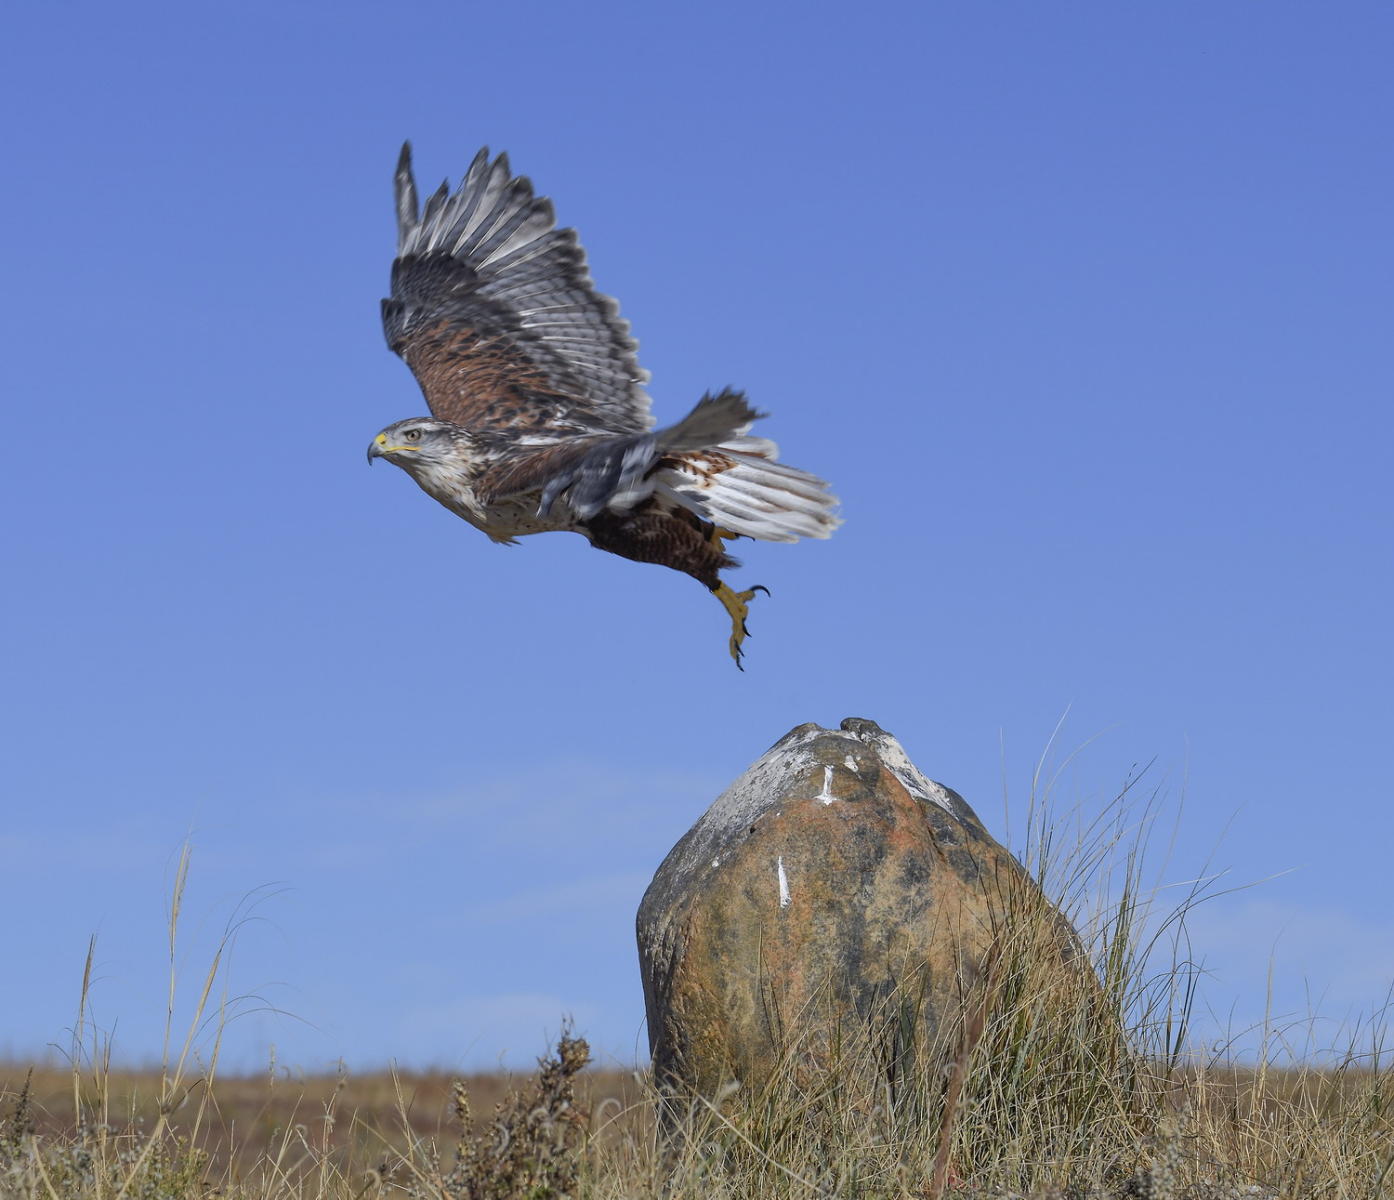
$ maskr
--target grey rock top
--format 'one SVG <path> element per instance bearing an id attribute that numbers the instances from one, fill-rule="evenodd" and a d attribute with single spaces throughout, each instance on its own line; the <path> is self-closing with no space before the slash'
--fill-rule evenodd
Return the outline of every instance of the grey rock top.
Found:
<path id="1" fill-rule="evenodd" d="M 944 828 L 943 813 L 984 837 L 988 836 L 973 810 L 957 793 L 927 777 L 910 759 L 897 739 L 870 719 L 848 717 L 834 731 L 810 722 L 797 726 L 779 740 L 724 791 L 668 855 L 659 871 L 659 877 L 684 879 L 705 873 L 722 849 L 740 841 L 772 810 L 802 801 L 822 804 L 855 803 L 874 794 L 883 771 L 889 771 L 914 799 L 942 813 L 934 825 Z"/>

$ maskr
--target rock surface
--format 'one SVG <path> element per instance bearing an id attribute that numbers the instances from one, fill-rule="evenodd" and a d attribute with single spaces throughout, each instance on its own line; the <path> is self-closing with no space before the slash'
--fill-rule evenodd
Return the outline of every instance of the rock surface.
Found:
<path id="1" fill-rule="evenodd" d="M 836 731 L 805 723 L 784 736 L 721 795 L 665 858 L 642 901 L 636 922 L 651 1049 L 658 1079 L 710 1093 L 730 1078 L 755 1086 L 791 1060 L 826 1066 L 833 1047 L 842 1045 L 852 1027 L 899 1040 L 901 1047 L 959 1029 L 1015 887 L 1034 888 L 1014 858 L 992 838 L 961 796 L 922 775 L 895 738 L 869 720 L 849 718 Z M 1071 928 L 1058 917 L 1059 956 L 1088 972 Z"/>

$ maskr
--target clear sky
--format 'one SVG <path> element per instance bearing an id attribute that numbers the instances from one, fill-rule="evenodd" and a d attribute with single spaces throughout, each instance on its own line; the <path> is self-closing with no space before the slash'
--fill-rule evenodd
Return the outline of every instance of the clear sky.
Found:
<path id="1" fill-rule="evenodd" d="M 193 991 L 224 921 L 251 906 L 229 966 L 230 991 L 263 998 L 226 1033 L 232 1063 L 355 1064 L 526 1065 L 568 1012 L 605 1057 L 631 1062 L 646 1043 L 631 920 L 660 858 L 726 784 L 793 724 L 867 715 L 896 733 L 925 772 L 959 790 L 1003 839 L 1020 840 L 1034 766 L 1061 717 L 1059 802 L 1095 810 L 1136 769 L 1182 813 L 1165 880 L 1225 869 L 1224 886 L 1274 878 L 1203 908 L 1191 926 L 1208 1004 L 1235 1029 L 1262 1015 L 1271 957 L 1276 1011 L 1344 1015 L 1377 1004 L 1394 976 L 1394 910 L 1389 903 L 1394 393 L 1394 8 L 1375 3 L 972 4 L 250 3 L 232 5 L 67 3 L 12 6 L 0 52 L 5 407 L 4 784 L 0 1057 L 67 1042 L 89 935 L 98 935 L 92 1011 L 126 1061 L 154 1057 L 164 1008 L 165 901 L 181 842 L 195 848 L 179 961 Z M 497 548 L 363 451 L 382 425 L 424 411 L 409 371 L 385 349 L 377 316 L 394 242 L 390 171 L 407 136 L 424 186 L 459 175 L 481 143 L 504 150 L 582 235 L 597 282 L 633 321 L 660 419 L 679 417 L 707 387 L 746 387 L 788 460 L 834 481 L 847 523 L 829 543 L 748 546 L 739 582 L 760 584 L 745 675 L 727 659 L 722 611 L 691 579 L 599 554 L 561 534 Z"/>

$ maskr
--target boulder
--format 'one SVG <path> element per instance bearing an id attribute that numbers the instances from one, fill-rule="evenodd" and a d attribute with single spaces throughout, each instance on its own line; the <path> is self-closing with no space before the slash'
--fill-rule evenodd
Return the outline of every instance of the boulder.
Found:
<path id="1" fill-rule="evenodd" d="M 994 840 L 962 797 L 924 776 L 894 737 L 869 720 L 848 718 L 837 731 L 806 723 L 790 731 L 720 796 L 663 860 L 641 902 L 636 925 L 655 1075 L 665 1084 L 713 1092 L 730 1079 L 756 1087 L 782 1069 L 826 1068 L 853 1036 L 870 1036 L 883 1071 L 903 1070 L 906 1053 L 960 1036 L 975 1005 L 981 1010 L 1010 914 L 1022 896 L 1039 898 L 1039 891 L 1010 853 Z M 1048 908 L 1050 951 L 1076 977 L 1098 987 L 1069 923 Z"/>

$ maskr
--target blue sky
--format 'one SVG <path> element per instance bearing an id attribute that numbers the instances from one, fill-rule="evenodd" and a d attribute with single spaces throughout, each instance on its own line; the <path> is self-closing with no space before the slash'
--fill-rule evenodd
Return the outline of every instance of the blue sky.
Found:
<path id="1" fill-rule="evenodd" d="M 93 1013 L 128 1062 L 157 1054 L 165 984 L 164 904 L 181 842 L 194 845 L 180 968 L 194 991 L 223 923 L 248 905 L 227 976 L 232 993 L 263 997 L 226 1034 L 232 1063 L 356 1064 L 526 1065 L 567 1012 L 608 1058 L 631 1062 L 644 1045 L 632 912 L 661 856 L 728 782 L 793 724 L 868 715 L 896 733 L 926 773 L 958 789 L 1005 840 L 1023 829 L 1032 771 L 1063 715 L 1057 802 L 1096 810 L 1137 768 L 1183 812 L 1164 880 L 1215 870 L 1258 887 L 1213 901 L 1192 922 L 1209 1005 L 1236 1029 L 1263 1015 L 1270 960 L 1278 1013 L 1369 1009 L 1394 979 L 1394 921 L 1387 890 L 1393 590 L 1389 325 L 1394 314 L 1392 11 L 1385 5 L 595 4 L 30 5 L 10 13 L 0 63 L 5 128 L 3 374 L 11 447 L 1 484 L 10 576 L 4 595 L 6 983 L 0 1056 L 67 1042 L 88 936 L 98 935 Z M 745 675 L 726 658 L 722 612 L 692 581 L 551 535 L 502 550 L 430 502 L 400 473 L 362 460 L 373 432 L 424 408 L 408 371 L 383 346 L 377 310 L 393 248 L 390 169 L 409 136 L 423 185 L 460 174 L 480 144 L 506 150 L 583 236 L 596 280 L 634 324 L 661 420 L 728 382 L 747 389 L 788 460 L 834 481 L 847 523 L 829 543 L 747 547 L 740 582 L 760 584 Z"/>

